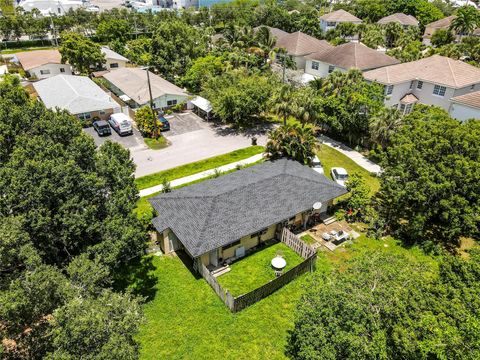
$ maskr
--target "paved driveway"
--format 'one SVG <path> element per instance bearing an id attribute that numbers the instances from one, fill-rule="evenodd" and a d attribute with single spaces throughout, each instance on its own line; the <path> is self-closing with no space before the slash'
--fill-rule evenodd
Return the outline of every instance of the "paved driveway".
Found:
<path id="1" fill-rule="evenodd" d="M 219 155 L 250 146 L 252 136 L 256 136 L 258 145 L 265 145 L 267 140 L 266 133 L 267 129 L 263 129 L 242 133 L 221 124 L 207 122 L 190 111 L 165 117 L 170 121 L 171 130 L 163 133 L 171 145 L 166 148 L 159 150 L 152 150 L 146 146 L 140 133 L 134 128 L 134 135 L 121 137 L 112 130 L 112 135 L 100 138 L 93 128 L 83 129 L 87 133 L 92 135 L 97 146 L 108 140 L 116 141 L 130 150 L 132 158 L 137 166 L 135 175 L 138 177 Z"/>

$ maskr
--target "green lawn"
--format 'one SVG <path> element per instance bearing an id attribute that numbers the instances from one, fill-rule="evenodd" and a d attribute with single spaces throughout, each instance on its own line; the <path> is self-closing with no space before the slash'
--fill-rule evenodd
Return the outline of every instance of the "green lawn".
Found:
<path id="1" fill-rule="evenodd" d="M 323 166 L 325 175 L 331 179 L 330 170 L 333 167 L 341 167 L 345 168 L 350 175 L 356 173 L 360 175 L 364 178 L 371 189 L 372 194 L 376 193 L 380 187 L 380 183 L 378 178 L 366 170 L 361 167 L 352 160 L 338 151 L 328 146 L 321 144 L 317 152 L 317 156 L 318 156 Z"/>
<path id="2" fill-rule="evenodd" d="M 236 314 L 232 314 L 203 279 L 197 279 L 178 258 L 166 257 L 153 257 L 153 269 L 149 272 L 156 280 L 153 299 L 143 306 L 146 320 L 137 336 L 141 346 L 141 359 L 209 359 L 213 360 L 234 359 L 286 359 L 284 352 L 288 332 L 293 326 L 293 311 L 311 275 L 303 275 L 268 297 Z M 435 266 L 435 259 L 425 256 L 418 248 L 404 249 L 393 238 L 384 241 L 367 239 L 363 236 L 345 249 L 341 248 L 334 252 L 319 253 L 316 272 L 328 271 L 332 266 L 341 266 L 345 260 L 357 254 L 376 249 L 388 252 L 401 252 L 418 260 Z"/>
<path id="3" fill-rule="evenodd" d="M 283 243 L 278 243 L 254 253 L 251 255 L 230 265 L 231 271 L 216 278 L 224 289 L 229 291 L 235 297 L 249 292 L 259 287 L 275 278 L 275 274 L 270 261 L 276 256 L 278 250 L 282 252 L 287 264 L 284 271 L 287 271 L 302 262 L 303 258 Z"/>
<path id="4" fill-rule="evenodd" d="M 264 148 L 261 146 L 251 146 L 246 148 L 237 150 L 229 153 L 213 157 L 207 159 L 192 163 L 173 168 L 149 175 L 138 178 L 135 181 L 139 190 L 151 187 L 162 183 L 165 178 L 169 181 L 221 166 L 234 162 L 242 160 L 263 152 Z"/>
<path id="5" fill-rule="evenodd" d="M 311 245 L 317 242 L 311 235 L 307 234 L 304 235 L 299 238 L 304 241 L 306 244 Z"/>
<path id="6" fill-rule="evenodd" d="M 157 150 L 162 149 L 168 146 L 168 142 L 165 137 L 162 136 L 157 139 L 145 138 L 144 137 L 145 144 L 150 148 L 154 150 Z"/>

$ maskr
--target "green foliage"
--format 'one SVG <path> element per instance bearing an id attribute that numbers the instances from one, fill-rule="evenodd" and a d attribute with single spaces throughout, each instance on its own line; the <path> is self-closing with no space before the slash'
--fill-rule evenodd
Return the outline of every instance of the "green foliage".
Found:
<path id="1" fill-rule="evenodd" d="M 458 9 L 456 13 L 456 17 L 452 20 L 451 24 L 450 29 L 456 32 L 461 35 L 471 35 L 475 29 L 480 26 L 480 13 L 474 6 L 467 5 Z"/>
<path id="2" fill-rule="evenodd" d="M 378 47 L 386 45 L 385 44 L 385 33 L 381 26 L 373 25 L 367 25 L 366 29 L 365 30 L 362 34 L 361 41 L 367 46 L 373 49 L 377 49 Z"/>
<path id="3" fill-rule="evenodd" d="M 479 147 L 480 129 L 478 122 L 473 121 L 462 124 L 450 118 L 444 110 L 425 106 L 416 106 L 415 110 L 406 118 L 405 123 L 393 137 L 391 141 L 392 145 L 387 149 L 382 164 L 384 171 L 381 177 L 381 188 L 378 201 L 380 214 L 391 230 L 395 231 L 409 243 L 431 241 L 443 243 L 447 246 L 458 246 L 460 237 L 465 236 L 479 236 L 479 222 L 478 215 L 480 187 Z"/>
<path id="4" fill-rule="evenodd" d="M 218 56 L 211 55 L 207 55 L 207 56 L 199 58 L 193 61 L 192 65 L 187 71 L 185 75 L 181 81 L 184 86 L 190 91 L 194 93 L 199 93 L 202 89 L 204 84 L 205 84 L 213 77 L 220 76 L 224 70 L 223 58 Z"/>
<path id="5" fill-rule="evenodd" d="M 84 36 L 75 32 L 65 32 L 61 34 L 61 45 L 59 49 L 62 57 L 62 62 L 67 62 L 82 74 L 87 74 L 91 72 L 91 70 L 101 67 L 104 61 L 104 55 L 102 54 L 100 46 Z"/>
<path id="6" fill-rule="evenodd" d="M 249 74 L 244 68 L 227 72 L 221 76 L 216 77 L 209 80 L 204 87 L 204 92 L 205 96 L 212 104 L 213 111 L 222 121 L 234 123 L 238 125 L 252 125 L 255 121 L 267 108 L 269 98 L 275 84 L 275 80 L 271 77 L 255 74 Z"/>
<path id="7" fill-rule="evenodd" d="M 315 154 L 314 150 L 316 141 L 312 128 L 298 125 L 284 125 L 270 132 L 268 141 L 265 150 L 266 157 L 270 159 L 276 159 L 286 157 L 297 161 L 303 164 L 309 164 Z"/>
<path id="8" fill-rule="evenodd" d="M 438 47 L 446 45 L 452 43 L 455 39 L 455 37 L 451 30 L 447 29 L 437 29 L 433 34 L 431 40 L 432 45 L 436 47 Z"/>
<path id="9" fill-rule="evenodd" d="M 387 51 L 387 55 L 389 55 L 396 58 L 402 62 L 409 62 L 417 60 L 422 58 L 422 49 L 423 47 L 421 41 L 412 41 L 402 47 L 398 47 Z"/>
<path id="10" fill-rule="evenodd" d="M 151 64 L 152 60 L 151 48 L 152 44 L 152 39 L 143 37 L 128 41 L 122 54 L 132 62 L 139 65 L 147 65 Z"/>
<path id="11" fill-rule="evenodd" d="M 355 218 L 361 218 L 370 202 L 370 187 L 366 183 L 365 179 L 357 174 L 351 174 L 346 184 L 346 187 L 350 194 L 346 204 L 348 209 L 352 211 L 351 216 Z"/>
<path id="12" fill-rule="evenodd" d="M 480 281 L 478 270 L 478 256 L 466 261 L 448 256 L 442 263 L 439 280 L 432 276 L 432 269 L 403 255 L 389 254 L 374 251 L 348 261 L 343 268 L 336 268 L 330 273 L 317 275 L 298 305 L 294 329 L 289 338 L 287 354 L 296 359 L 433 359 L 451 358 L 462 359 L 473 359 L 479 356 L 479 334 L 475 330 L 479 325 L 477 304 Z"/>
<path id="13" fill-rule="evenodd" d="M 392 136 L 398 131 L 402 124 L 402 117 L 400 113 L 397 109 L 385 107 L 379 111 L 371 117 L 369 126 L 370 140 L 371 143 L 378 145 L 384 148 L 388 147 L 390 144 Z"/>
<path id="14" fill-rule="evenodd" d="M 135 116 L 135 121 L 141 133 L 145 136 L 149 138 L 155 139 L 161 135 L 161 123 L 157 116 L 152 109 L 148 106 L 144 106 L 136 111 Z"/>
<path id="15" fill-rule="evenodd" d="M 96 35 L 100 40 L 104 42 L 117 41 L 124 43 L 128 40 L 128 34 L 132 31 L 131 24 L 127 20 L 123 19 L 113 19 L 104 20 L 99 23 L 96 31 Z"/>

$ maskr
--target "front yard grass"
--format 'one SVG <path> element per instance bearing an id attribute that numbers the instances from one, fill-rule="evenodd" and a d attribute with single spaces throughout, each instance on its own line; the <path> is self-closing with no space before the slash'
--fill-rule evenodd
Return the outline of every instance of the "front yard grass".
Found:
<path id="1" fill-rule="evenodd" d="M 169 181 L 198 173 L 203 171 L 213 169 L 228 164 L 245 159 L 263 152 L 265 147 L 261 146 L 251 146 L 246 148 L 241 149 L 225 154 L 213 157 L 207 159 L 166 170 L 138 178 L 135 181 L 138 189 L 140 190 L 161 184 L 164 179 Z"/>
<path id="2" fill-rule="evenodd" d="M 231 313 L 206 282 L 201 278 L 196 278 L 185 266 L 179 258 L 166 256 L 160 257 L 152 256 L 153 269 L 149 273 L 155 280 L 152 299 L 143 306 L 146 320 L 136 337 L 140 344 L 140 355 L 141 360 L 154 359 L 207 359 L 211 360 L 236 359 L 242 360 L 271 359 L 286 359 L 284 352 L 289 330 L 293 328 L 293 313 L 296 305 L 309 283 L 310 274 L 302 275 L 263 300 L 235 314 Z M 423 254 L 421 250 L 414 248 L 406 249 L 400 246 L 400 242 L 390 238 L 383 240 L 368 239 L 363 235 L 351 244 L 334 252 L 319 252 L 316 269 L 317 273 L 327 272 L 334 267 L 344 267 L 345 261 L 360 254 L 375 250 L 405 254 L 413 259 L 430 264 L 435 270 L 436 260 Z"/>
<path id="3" fill-rule="evenodd" d="M 356 173 L 365 179 L 367 184 L 371 187 L 371 195 L 375 194 L 379 190 L 380 186 L 379 179 L 368 171 L 364 169 L 357 164 L 352 160 L 338 151 L 326 145 L 321 144 L 317 153 L 323 167 L 325 176 L 331 179 L 330 171 L 332 167 L 342 167 L 346 169 L 349 175 Z"/>
<path id="4" fill-rule="evenodd" d="M 148 138 L 144 138 L 144 141 L 147 146 L 151 149 L 156 150 L 162 149 L 168 146 L 169 145 L 168 142 L 164 136 L 161 136 L 156 139 Z"/>
<path id="5" fill-rule="evenodd" d="M 231 271 L 216 278 L 218 282 L 235 297 L 249 292 L 261 286 L 275 278 L 275 274 L 270 262 L 276 255 L 278 251 L 282 252 L 287 264 L 283 271 L 285 272 L 299 264 L 303 261 L 303 258 L 283 243 L 277 243 L 266 248 L 260 250 L 230 265 Z"/>

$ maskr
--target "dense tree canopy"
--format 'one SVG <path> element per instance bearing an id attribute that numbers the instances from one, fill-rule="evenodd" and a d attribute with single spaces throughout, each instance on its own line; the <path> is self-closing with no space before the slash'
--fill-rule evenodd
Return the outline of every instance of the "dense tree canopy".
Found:
<path id="1" fill-rule="evenodd" d="M 83 74 L 87 74 L 91 72 L 91 70 L 98 68 L 104 63 L 104 55 L 102 54 L 100 46 L 84 36 L 75 32 L 66 32 L 61 35 L 62 42 L 59 50 L 62 56 L 62 62 L 67 62 L 71 65 L 78 71 Z"/>

